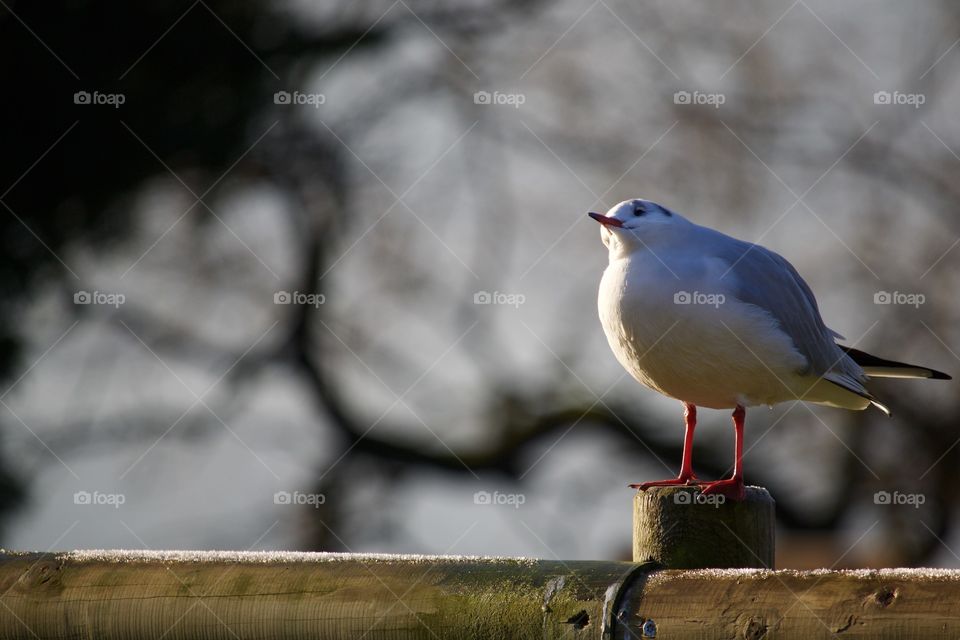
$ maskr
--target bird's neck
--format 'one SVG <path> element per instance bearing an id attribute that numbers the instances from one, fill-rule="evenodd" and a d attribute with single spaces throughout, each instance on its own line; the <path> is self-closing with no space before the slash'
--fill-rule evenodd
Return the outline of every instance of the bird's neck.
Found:
<path id="1" fill-rule="evenodd" d="M 646 234 L 642 237 L 632 237 L 628 239 L 623 239 L 617 238 L 608 244 L 608 256 L 611 263 L 618 260 L 628 259 L 635 256 L 643 255 L 647 255 L 652 252 L 656 253 L 658 246 L 662 245 L 662 239 L 656 234 Z"/>

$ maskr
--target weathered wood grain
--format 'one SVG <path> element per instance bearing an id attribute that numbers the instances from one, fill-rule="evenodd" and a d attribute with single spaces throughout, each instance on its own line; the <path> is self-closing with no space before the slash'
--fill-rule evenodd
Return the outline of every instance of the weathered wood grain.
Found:
<path id="1" fill-rule="evenodd" d="M 826 571 L 801 572 L 748 569 L 658 570 L 654 564 L 485 558 L 282 553 L 88 552 L 0 554 L 0 639 L 199 640 L 396 639 L 640 639 L 654 633 L 660 639 L 725 638 L 921 638 L 960 637 L 960 571 L 936 570 Z"/>
<path id="2" fill-rule="evenodd" d="M 659 487 L 637 492 L 634 501 L 633 538 L 633 558 L 635 562 L 654 561 L 668 569 L 728 568 L 774 568 L 775 502 L 765 488 L 747 487 L 746 500 L 739 502 L 724 500 L 722 496 L 703 495 L 694 487 L 680 486 L 676 487 Z"/>

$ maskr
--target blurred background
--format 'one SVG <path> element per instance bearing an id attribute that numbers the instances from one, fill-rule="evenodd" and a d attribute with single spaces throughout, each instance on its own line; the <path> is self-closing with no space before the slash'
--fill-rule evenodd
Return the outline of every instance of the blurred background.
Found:
<path id="1" fill-rule="evenodd" d="M 315 3 L 204 0 L 110 5 L 78 0 L 53 5 L 4 0 L 0 13 L 3 148 L 0 158 L 0 544 L 17 549 L 123 548 L 284 549 L 514 555 L 569 559 L 628 558 L 632 493 L 626 483 L 676 475 L 682 442 L 681 405 L 638 386 L 615 362 L 599 326 L 594 300 L 607 256 L 588 212 L 640 195 L 734 236 L 761 243 L 792 260 L 816 293 L 828 324 L 860 349 L 960 374 L 958 345 L 960 8 L 947 1 L 654 2 L 419 1 Z M 780 567 L 960 566 L 957 497 L 960 399 L 955 382 L 891 381 L 874 385 L 895 416 L 791 404 L 751 410 L 747 424 L 746 481 L 768 487 L 778 502 Z M 733 459 L 729 412 L 701 411 L 694 465 L 702 478 L 727 476 Z"/>

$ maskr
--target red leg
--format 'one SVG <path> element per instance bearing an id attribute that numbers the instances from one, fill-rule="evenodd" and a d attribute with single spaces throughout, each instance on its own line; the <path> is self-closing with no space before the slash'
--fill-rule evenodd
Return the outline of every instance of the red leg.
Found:
<path id="1" fill-rule="evenodd" d="M 684 403 L 685 434 L 680 474 L 677 478 L 650 482 L 629 484 L 631 488 L 643 490 L 656 486 L 668 486 L 697 484 L 701 482 L 694 473 L 692 467 L 692 456 L 693 440 L 696 423 L 696 406 L 689 403 Z"/>
<path id="2" fill-rule="evenodd" d="M 743 449 L 743 436 L 745 416 L 745 409 L 738 405 L 732 414 L 735 431 L 735 459 L 733 476 L 727 479 L 706 483 L 702 491 L 703 494 L 721 494 L 732 500 L 739 501 L 745 498 L 745 487 L 743 479 L 742 453 Z"/>

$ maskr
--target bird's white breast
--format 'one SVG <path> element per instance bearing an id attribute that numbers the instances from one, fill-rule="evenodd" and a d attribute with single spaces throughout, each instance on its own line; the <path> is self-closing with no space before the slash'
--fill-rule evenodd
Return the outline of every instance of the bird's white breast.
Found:
<path id="1" fill-rule="evenodd" d="M 737 405 L 775 404 L 795 397 L 795 382 L 806 361 L 768 313 L 756 306 L 743 303 L 734 297 L 725 262 L 692 254 L 675 255 L 667 265 L 654 253 L 645 250 L 611 261 L 602 277 L 598 301 L 600 320 L 611 348 L 620 364 L 639 382 L 667 396 L 708 408 L 731 408 Z"/>

